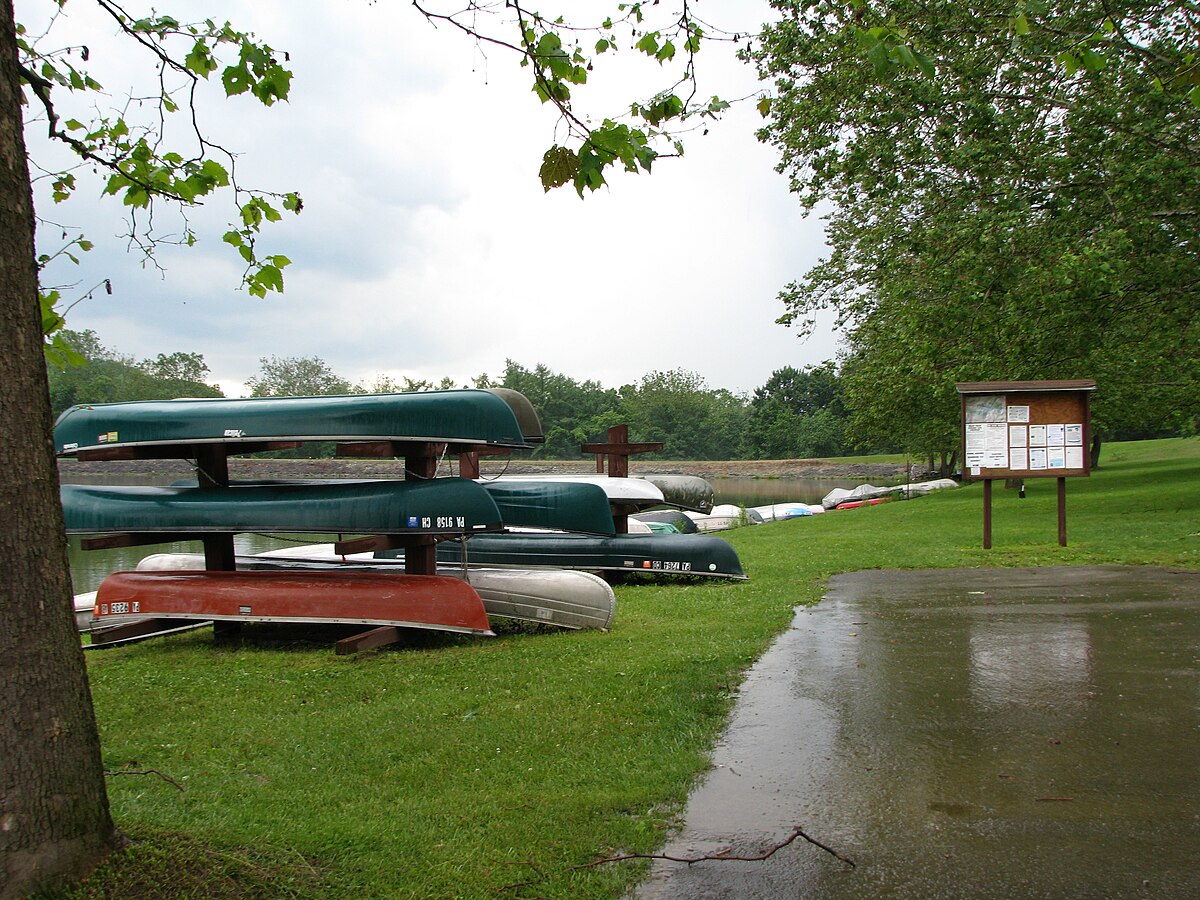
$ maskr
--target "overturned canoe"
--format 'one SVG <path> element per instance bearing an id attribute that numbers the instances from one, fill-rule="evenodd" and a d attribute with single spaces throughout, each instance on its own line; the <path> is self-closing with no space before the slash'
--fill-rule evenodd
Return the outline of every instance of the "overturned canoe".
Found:
<path id="1" fill-rule="evenodd" d="M 471 480 L 457 478 L 438 478 L 425 481 L 377 481 L 367 482 L 249 485 L 226 488 L 63 485 L 61 494 L 67 532 L 89 534 L 123 532 L 150 533 L 240 533 L 258 531 L 359 534 L 434 534 L 459 535 L 499 529 L 503 525 L 499 509 L 486 490 Z"/>
<path id="2" fill-rule="evenodd" d="M 632 522 L 637 521 L 653 526 L 655 524 L 665 524 L 674 526 L 675 530 L 681 533 L 695 533 L 699 530 L 694 521 L 681 510 L 673 509 L 669 510 L 653 510 L 637 513 L 630 517 Z"/>
<path id="3" fill-rule="evenodd" d="M 812 505 L 799 502 L 784 502 L 753 507 L 747 511 L 758 515 L 763 522 L 773 522 L 792 518 L 812 516 L 818 511 L 824 512 L 824 507 L 820 505 Z"/>
<path id="4" fill-rule="evenodd" d="M 638 474 L 631 477 L 648 481 L 660 489 L 667 504 L 683 508 L 706 512 L 712 508 L 714 503 L 714 487 L 705 479 L 698 476 L 674 474 Z"/>
<path id="5" fill-rule="evenodd" d="M 506 525 L 605 535 L 614 534 L 614 522 L 607 494 L 600 485 L 584 482 L 503 480 L 480 482 L 495 502 Z"/>
<path id="6" fill-rule="evenodd" d="M 400 441 L 475 444 L 515 447 L 529 446 L 514 409 L 524 406 L 488 390 L 452 390 L 403 393 L 332 396 L 145 401 L 73 406 L 59 416 L 53 434 L 58 455 L 72 455 L 81 451 L 116 448 L 189 446 L 199 444 L 227 444 L 236 453 L 236 445 L 278 441 Z M 525 428 L 536 428 L 527 420 Z"/>
<path id="7" fill-rule="evenodd" d="M 535 568 L 545 567 L 591 571 L 638 572 L 656 574 L 704 576 L 745 579 L 737 553 L 729 543 L 713 535 L 691 534 L 641 534 L 602 536 L 529 532 L 475 535 L 466 541 L 467 564 L 471 566 Z M 440 564 L 463 565 L 462 544 L 456 540 L 438 544 L 437 555 Z M 377 551 L 376 558 L 400 558 L 404 551 Z"/>
<path id="8" fill-rule="evenodd" d="M 603 490 L 610 504 L 616 506 L 643 509 L 662 505 L 666 502 L 662 490 L 650 482 L 633 478 L 614 478 L 603 475 L 535 475 L 505 475 L 481 478 L 480 482 L 489 485 L 502 485 L 516 483 L 526 483 L 553 484 L 558 483 L 579 485 L 586 484 L 597 486 Z"/>
<path id="9" fill-rule="evenodd" d="M 250 622 L 356 624 L 427 629 L 479 635 L 492 634 L 481 599 L 470 585 L 455 578 L 345 571 L 234 572 L 191 571 L 114 572 L 101 583 L 96 595 L 93 619 L 95 627 L 141 619 L 175 619 Z"/>
<path id="10" fill-rule="evenodd" d="M 479 594 L 489 618 L 505 618 L 572 629 L 610 629 L 614 621 L 616 600 L 612 587 L 602 579 L 588 572 L 550 569 L 512 569 L 444 567 L 438 569 L 438 575 L 466 580 Z M 374 560 L 370 554 L 339 555 L 331 544 L 295 546 L 236 559 L 240 570 L 341 569 L 364 571 L 402 573 L 403 559 Z M 204 568 L 204 557 L 199 554 L 170 553 L 149 555 L 138 563 L 138 571 L 200 570 Z"/>
<path id="11" fill-rule="evenodd" d="M 598 534 L 614 534 L 614 523 L 606 493 L 594 484 L 544 481 L 478 481 L 495 502 L 504 525 Z M 252 480 L 231 482 L 231 486 L 240 489 L 247 487 L 267 487 L 291 485 L 342 485 L 387 483 L 376 480 L 332 479 L 294 480 Z M 196 480 L 176 481 L 172 487 L 196 487 Z"/>

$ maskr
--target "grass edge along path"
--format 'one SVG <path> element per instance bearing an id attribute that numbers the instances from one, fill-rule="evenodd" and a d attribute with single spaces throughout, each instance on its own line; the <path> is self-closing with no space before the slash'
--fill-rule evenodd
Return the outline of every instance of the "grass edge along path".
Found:
<path id="1" fill-rule="evenodd" d="M 917 499 L 726 532 L 752 580 L 742 583 L 637 584 L 619 587 L 616 624 L 611 634 L 513 631 L 487 641 L 420 634 L 404 647 L 337 658 L 328 646 L 247 644 L 216 648 L 205 631 L 88 657 L 107 770 L 158 770 L 184 789 L 156 777 L 113 777 L 108 780 L 114 818 L 136 843 L 69 896 L 619 897 L 646 872 L 642 861 L 574 869 L 603 856 L 658 850 L 728 717 L 741 675 L 792 620 L 794 606 L 819 602 L 828 576 L 857 569 L 1114 564 L 1200 569 L 1200 440 L 1173 440 L 1108 446 L 1101 470 L 1068 483 L 1068 548 L 1058 547 L 1054 479 L 1030 480 L 1025 500 L 1012 491 L 996 490 L 992 551 L 981 549 L 982 491 L 978 484 Z"/>

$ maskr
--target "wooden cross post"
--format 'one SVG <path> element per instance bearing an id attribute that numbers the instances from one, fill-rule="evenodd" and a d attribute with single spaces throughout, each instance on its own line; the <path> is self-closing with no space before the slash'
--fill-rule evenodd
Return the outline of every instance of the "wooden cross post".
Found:
<path id="1" fill-rule="evenodd" d="M 587 443 L 580 446 L 583 453 L 597 453 L 598 467 L 597 471 L 601 471 L 600 459 L 606 455 L 608 462 L 608 477 L 628 477 L 630 456 L 635 454 L 658 451 L 664 447 L 662 442 L 629 443 L 629 425 L 617 425 L 608 429 L 607 442 L 601 443 Z M 627 534 L 630 508 L 613 508 L 614 527 L 617 534 Z"/>

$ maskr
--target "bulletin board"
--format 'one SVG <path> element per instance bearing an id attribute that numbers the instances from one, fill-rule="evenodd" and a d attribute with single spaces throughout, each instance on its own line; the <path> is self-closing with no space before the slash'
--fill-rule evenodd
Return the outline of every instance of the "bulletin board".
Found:
<path id="1" fill-rule="evenodd" d="M 962 472 L 964 480 L 1089 476 L 1090 472 L 1090 397 L 1096 386 L 1093 380 L 1065 381 L 1009 381 L 958 383 L 956 387 L 961 396 L 962 416 Z"/>

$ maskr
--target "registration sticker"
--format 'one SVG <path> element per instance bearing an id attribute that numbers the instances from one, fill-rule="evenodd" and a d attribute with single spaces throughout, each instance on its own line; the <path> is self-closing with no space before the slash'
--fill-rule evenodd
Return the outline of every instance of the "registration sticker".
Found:
<path id="1" fill-rule="evenodd" d="M 113 443 L 118 441 L 118 432 L 114 431 L 100 434 L 97 439 L 99 443 Z"/>

